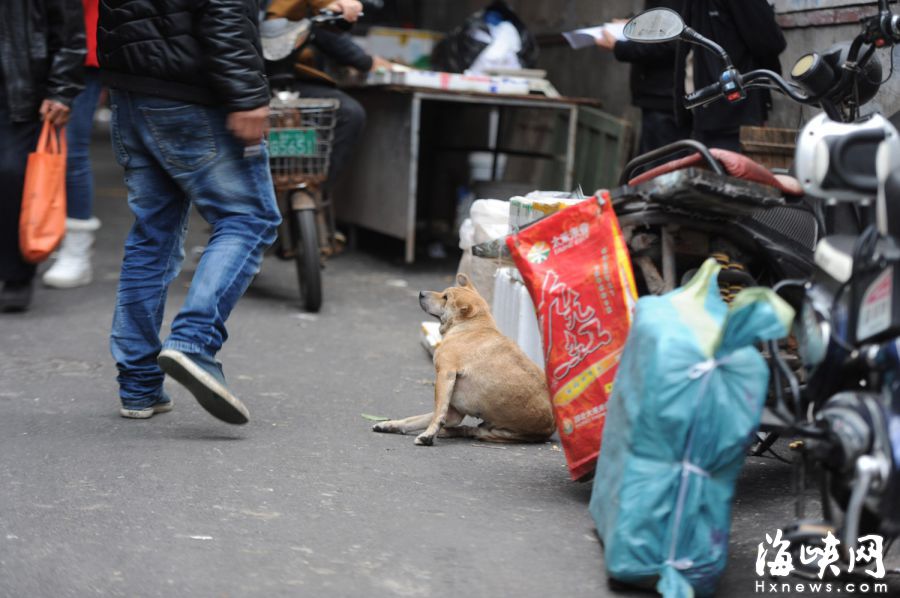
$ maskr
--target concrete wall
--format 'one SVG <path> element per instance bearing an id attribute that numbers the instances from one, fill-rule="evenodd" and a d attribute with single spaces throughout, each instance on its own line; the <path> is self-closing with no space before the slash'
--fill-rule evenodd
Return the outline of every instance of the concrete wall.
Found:
<path id="1" fill-rule="evenodd" d="M 855 2 L 844 0 L 777 0 L 775 4 L 781 24 L 789 46 L 781 58 L 786 73 L 799 57 L 813 50 L 824 51 L 835 43 L 852 40 L 860 31 L 859 18 L 874 11 L 874 2 Z M 776 111 L 772 118 L 772 124 L 778 126 L 796 127 L 807 119 L 813 112 L 810 108 L 802 108 L 790 101 L 776 96 Z M 889 115 L 900 110 L 900 77 L 892 77 L 881 89 L 875 101 L 866 106 L 866 111 L 880 111 Z M 878 54 L 886 77 L 890 71 L 891 50 L 880 50 Z M 900 64 L 900 49 L 894 49 L 894 61 Z"/>
<path id="2" fill-rule="evenodd" d="M 607 112 L 624 117 L 633 117 L 628 90 L 628 67 L 617 62 L 607 53 L 597 49 L 574 51 L 563 45 L 543 45 L 539 67 L 547 70 L 549 78 L 563 94 L 601 99 Z M 786 72 L 799 56 L 813 50 L 824 50 L 837 41 L 851 40 L 859 31 L 858 18 L 871 11 L 874 3 L 843 0 L 775 0 L 774 4 L 788 41 L 788 49 L 782 56 L 782 63 Z M 623 17 L 638 11 L 643 5 L 643 0 L 507 0 L 536 35 L 559 32 L 602 23 L 616 17 Z M 488 4 L 488 0 L 455 0 L 451 1 L 423 0 L 420 7 L 424 27 L 446 31 L 463 21 L 468 14 Z M 795 127 L 813 114 L 811 109 L 802 110 L 793 103 L 776 97 L 776 109 L 772 124 Z M 890 114 L 900 109 L 900 77 L 895 77 L 883 88 L 874 107 Z M 890 53 L 886 50 L 880 52 L 886 75 L 890 64 Z M 894 56 L 900 65 L 900 51 Z"/>

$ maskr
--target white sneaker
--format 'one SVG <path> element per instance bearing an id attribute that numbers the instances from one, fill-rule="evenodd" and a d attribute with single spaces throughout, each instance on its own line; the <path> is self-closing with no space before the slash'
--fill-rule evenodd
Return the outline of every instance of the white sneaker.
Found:
<path id="1" fill-rule="evenodd" d="M 52 267 L 45 272 L 42 279 L 45 285 L 56 288 L 73 288 L 89 284 L 92 280 L 91 254 L 96 231 L 100 226 L 100 222 L 96 217 L 88 220 L 66 219 L 66 233 L 57 254 L 56 260 Z"/>

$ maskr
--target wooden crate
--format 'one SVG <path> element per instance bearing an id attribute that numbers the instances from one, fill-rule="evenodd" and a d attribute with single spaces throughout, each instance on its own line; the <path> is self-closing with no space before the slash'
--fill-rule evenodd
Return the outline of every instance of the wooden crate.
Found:
<path id="1" fill-rule="evenodd" d="M 580 106 L 578 116 L 573 184 L 581 186 L 584 193 L 590 195 L 599 189 L 608 189 L 617 185 L 619 176 L 629 157 L 632 141 L 632 128 L 630 123 L 596 108 Z M 568 125 L 568 115 L 557 114 L 553 151 L 560 158 L 555 165 L 556 169 L 549 178 L 545 175 L 540 188 L 545 189 L 553 189 L 562 174 L 562 159 L 565 155 L 565 144 Z"/>
<path id="2" fill-rule="evenodd" d="M 777 128 L 743 126 L 740 131 L 740 137 L 742 152 L 750 158 L 771 169 L 790 169 L 793 164 L 798 130 Z"/>

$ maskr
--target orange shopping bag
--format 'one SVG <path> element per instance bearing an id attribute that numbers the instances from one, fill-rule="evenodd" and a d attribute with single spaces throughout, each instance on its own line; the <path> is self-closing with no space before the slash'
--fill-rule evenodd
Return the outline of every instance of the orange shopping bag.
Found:
<path id="1" fill-rule="evenodd" d="M 66 147 L 64 127 L 58 128 L 45 120 L 35 152 L 29 153 L 26 170 L 19 227 L 19 241 L 21 254 L 27 262 L 36 263 L 46 260 L 64 236 L 66 219 L 66 195 L 65 190 L 66 168 Z"/>

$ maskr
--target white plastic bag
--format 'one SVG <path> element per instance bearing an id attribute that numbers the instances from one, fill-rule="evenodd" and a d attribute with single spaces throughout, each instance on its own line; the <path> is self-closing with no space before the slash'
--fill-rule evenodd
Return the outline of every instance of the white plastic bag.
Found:
<path id="1" fill-rule="evenodd" d="M 522 48 L 521 34 L 514 24 L 509 21 L 502 21 L 496 25 L 488 24 L 491 39 L 489 45 L 481 52 L 467 71 L 474 74 L 481 74 L 493 69 L 521 69 L 522 65 L 518 55 Z"/>
<path id="2" fill-rule="evenodd" d="M 509 202 L 491 199 L 480 199 L 473 202 L 470 214 L 474 228 L 474 244 L 485 243 L 506 236 L 509 232 Z"/>
<path id="3" fill-rule="evenodd" d="M 470 212 L 470 217 L 463 222 L 459 232 L 460 244 L 463 254 L 457 272 L 468 275 L 480 293 L 491 304 L 494 288 L 494 276 L 498 266 L 497 261 L 493 259 L 478 258 L 472 255 L 472 245 L 489 242 L 506 236 L 509 232 L 509 213 L 508 202 L 490 199 L 481 199 L 473 202 Z"/>

